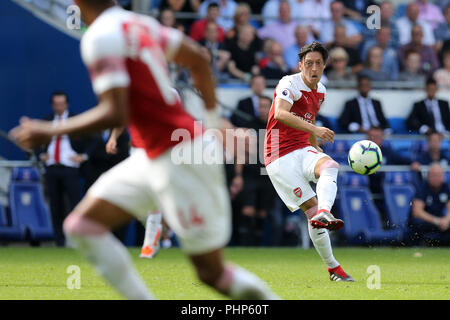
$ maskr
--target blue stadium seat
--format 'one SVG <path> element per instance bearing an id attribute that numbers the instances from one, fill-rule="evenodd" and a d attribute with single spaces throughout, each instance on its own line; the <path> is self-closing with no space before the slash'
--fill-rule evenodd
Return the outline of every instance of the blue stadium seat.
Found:
<path id="1" fill-rule="evenodd" d="M 12 216 L 9 223 L 7 214 L 3 206 L 0 205 L 0 240 L 5 241 L 19 241 L 24 239 L 24 230 L 19 225 L 16 216 Z"/>
<path id="2" fill-rule="evenodd" d="M 391 144 L 393 149 L 398 152 L 403 156 L 409 158 L 411 158 L 412 154 L 412 151 L 413 141 L 409 140 L 403 140 L 397 139 L 399 140 L 390 140 Z"/>
<path id="3" fill-rule="evenodd" d="M 338 185 L 341 186 L 362 187 L 363 187 L 367 188 L 369 184 L 369 180 L 368 176 L 356 174 L 356 173 L 349 172 L 343 173 L 345 172 L 341 172 L 338 177 Z"/>
<path id="4" fill-rule="evenodd" d="M 446 183 L 450 185 L 450 172 L 446 172 L 445 175 L 445 179 Z"/>
<path id="5" fill-rule="evenodd" d="M 46 203 L 44 202 L 39 174 L 35 168 L 26 167 L 14 169 L 11 176 L 11 182 L 9 188 L 9 201 L 11 217 L 17 219 L 19 225 L 24 231 L 24 237 L 29 237 L 30 240 L 49 240 L 53 239 L 53 231 L 51 219 Z"/>
<path id="6" fill-rule="evenodd" d="M 340 178 L 339 197 L 338 205 L 340 216 L 345 222 L 342 232 L 346 238 L 349 244 L 395 244 L 400 242 L 402 238 L 402 230 L 383 230 L 378 210 L 374 204 L 368 186 L 368 177 L 350 173 L 346 173 Z"/>
<path id="7" fill-rule="evenodd" d="M 326 153 L 333 159 L 339 163 L 344 164 L 348 164 L 348 151 L 350 147 L 349 142 L 345 140 L 337 140 L 333 142 L 335 143 L 327 143 L 324 147 L 324 152 Z"/>
<path id="8" fill-rule="evenodd" d="M 414 173 L 410 171 L 399 171 L 395 172 L 386 172 L 384 176 L 384 183 L 396 185 L 412 184 L 413 183 L 415 178 L 414 177 L 415 173 Z"/>
<path id="9" fill-rule="evenodd" d="M 408 233 L 408 222 L 410 214 L 411 208 L 411 203 L 413 198 L 415 194 L 415 188 L 410 184 L 399 185 L 384 183 L 383 188 L 384 197 L 387 219 L 387 225 L 391 228 L 400 230 L 402 233 L 402 238 L 406 240 Z"/>

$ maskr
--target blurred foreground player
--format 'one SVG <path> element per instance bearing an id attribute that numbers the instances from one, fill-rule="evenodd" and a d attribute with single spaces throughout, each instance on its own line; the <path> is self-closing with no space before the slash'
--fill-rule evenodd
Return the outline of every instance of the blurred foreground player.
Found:
<path id="1" fill-rule="evenodd" d="M 222 255 L 222 249 L 229 241 L 231 220 L 229 199 L 225 186 L 222 166 L 215 164 L 174 164 L 171 150 L 175 148 L 183 154 L 190 152 L 193 144 L 196 152 L 203 154 L 204 149 L 213 147 L 222 150 L 221 146 L 196 127 L 194 120 L 182 107 L 171 89 L 167 65 L 168 59 L 185 66 L 191 71 L 195 85 L 202 95 L 206 109 L 207 125 L 213 127 L 220 123 L 215 110 L 215 90 L 210 67 L 196 45 L 190 42 L 177 30 L 164 27 L 151 17 L 138 15 L 121 9 L 111 0 L 76 0 L 86 23 L 90 26 L 82 40 L 81 47 L 83 59 L 91 74 L 94 90 L 99 97 L 98 106 L 57 126 L 47 122 L 25 119 L 9 134 L 25 148 L 39 144 L 55 135 L 77 133 L 123 126 L 128 122 L 132 139 L 138 150 L 130 157 L 106 173 L 91 187 L 86 196 L 65 221 L 64 228 L 66 233 L 103 276 L 125 297 L 131 299 L 152 299 L 153 297 L 133 267 L 128 253 L 124 246 L 111 234 L 110 230 L 148 212 L 155 207 L 153 199 L 155 195 L 169 225 L 173 229 L 196 269 L 199 279 L 232 299 L 269 299 L 278 297 L 258 277 L 241 268 L 225 265 Z M 184 135 L 181 142 L 171 138 L 175 131 Z"/>
<path id="2" fill-rule="evenodd" d="M 343 227 L 344 222 L 334 217 L 330 212 L 335 200 L 337 189 L 337 180 L 339 164 L 324 153 L 317 143 L 316 137 L 332 143 L 334 139 L 334 132 L 328 128 L 315 125 L 315 118 L 325 98 L 326 89 L 320 81 L 328 56 L 328 52 L 318 41 L 304 47 L 299 52 L 299 73 L 283 77 L 279 82 L 275 90 L 273 104 L 269 114 L 265 142 L 265 163 L 268 174 L 278 194 L 289 209 L 293 212 L 300 208 L 306 215 L 309 220 L 309 233 L 312 241 L 323 261 L 328 267 L 329 274 L 332 281 L 354 281 L 352 277 L 347 275 L 333 256 L 328 230 L 337 230 Z M 310 182 L 316 183 L 316 194 L 311 187 Z"/>

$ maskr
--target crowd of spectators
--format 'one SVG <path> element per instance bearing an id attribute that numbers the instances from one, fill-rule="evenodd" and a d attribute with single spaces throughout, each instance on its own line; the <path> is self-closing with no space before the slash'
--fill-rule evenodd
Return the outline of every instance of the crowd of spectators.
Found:
<path id="1" fill-rule="evenodd" d="M 180 29 L 205 48 L 219 82 L 249 82 L 252 75 L 262 74 L 269 80 L 276 80 L 285 75 L 297 72 L 297 55 L 300 47 L 313 41 L 320 41 L 327 46 L 331 54 L 326 70 L 324 80 L 335 81 L 353 81 L 361 73 L 373 81 L 407 81 L 413 86 L 421 87 L 426 79 L 431 76 L 435 78 L 439 86 L 448 87 L 450 80 L 450 4 L 446 1 L 417 0 L 408 4 L 394 5 L 391 1 L 374 2 L 367 0 L 358 1 L 302 0 L 241 1 L 229 0 L 175 0 L 152 1 L 162 24 Z M 380 9 L 380 28 L 370 29 L 366 26 L 366 7 L 376 3 Z M 189 18 L 179 12 L 190 13 Z"/>

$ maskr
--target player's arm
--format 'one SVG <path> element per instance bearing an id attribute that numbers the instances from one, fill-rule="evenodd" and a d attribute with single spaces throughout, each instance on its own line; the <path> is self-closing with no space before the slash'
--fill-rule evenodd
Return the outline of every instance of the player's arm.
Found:
<path id="1" fill-rule="evenodd" d="M 324 152 L 323 151 L 318 145 L 317 139 L 315 134 L 311 133 L 309 136 L 309 141 L 311 145 L 312 146 L 320 152 Z M 313 123 L 315 126 L 315 119 L 314 117 Z"/>
<path id="2" fill-rule="evenodd" d="M 205 56 L 201 53 L 200 46 L 186 37 L 184 37 L 179 48 L 173 58 L 174 62 L 183 66 L 190 70 L 194 82 L 194 86 L 198 89 L 205 104 L 205 108 L 208 110 L 214 110 L 216 106 L 215 85 L 212 70 Z"/>
<path id="3" fill-rule="evenodd" d="M 322 127 L 318 127 L 313 124 L 306 121 L 292 114 L 291 113 L 292 104 L 284 99 L 276 98 L 274 108 L 274 116 L 275 120 L 279 121 L 284 124 L 290 127 L 303 131 L 307 132 L 327 141 L 333 142 L 334 136 L 334 132 L 328 128 Z"/>

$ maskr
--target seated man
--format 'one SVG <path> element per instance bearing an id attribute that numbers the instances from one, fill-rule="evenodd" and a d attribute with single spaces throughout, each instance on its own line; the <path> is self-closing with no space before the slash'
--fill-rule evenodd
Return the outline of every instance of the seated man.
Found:
<path id="1" fill-rule="evenodd" d="M 428 78 L 425 88 L 427 96 L 425 99 L 415 103 L 411 112 L 406 121 L 407 128 L 412 131 L 417 131 L 421 134 L 427 134 L 436 131 L 445 135 L 450 134 L 450 112 L 449 103 L 444 100 L 437 99 L 436 95 L 438 88 L 436 81 L 432 78 Z"/>
<path id="2" fill-rule="evenodd" d="M 430 167 L 427 180 L 417 192 L 413 201 L 410 223 L 411 239 L 414 244 L 419 244 L 424 240 L 427 244 L 438 245 L 450 243 L 450 190 L 448 184 L 445 183 L 443 169 L 438 163 L 433 163 Z"/>
<path id="3" fill-rule="evenodd" d="M 349 133 L 367 133 L 371 127 L 381 127 L 384 131 L 385 134 L 390 134 L 392 131 L 386 118 L 384 115 L 380 101 L 369 97 L 369 93 L 371 89 L 371 84 L 370 79 L 366 76 L 358 76 L 357 87 L 359 96 L 346 102 L 343 111 L 340 116 L 338 122 L 342 129 Z"/>

